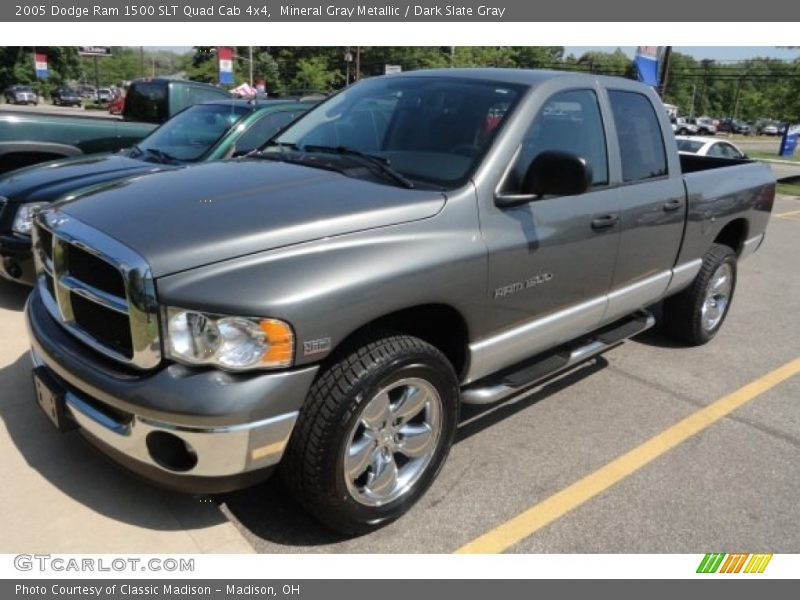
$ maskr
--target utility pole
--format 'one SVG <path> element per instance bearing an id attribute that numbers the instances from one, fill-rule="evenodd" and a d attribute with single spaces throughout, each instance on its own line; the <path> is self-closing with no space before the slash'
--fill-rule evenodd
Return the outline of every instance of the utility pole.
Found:
<path id="1" fill-rule="evenodd" d="M 253 61 L 253 47 L 249 45 L 249 84 L 252 89 L 254 80 L 253 70 L 254 72 Z"/>
<path id="2" fill-rule="evenodd" d="M 139 46 L 140 62 L 140 75 L 141 77 L 145 77 L 146 73 L 145 74 L 144 53 L 143 46 Z"/>
<path id="3" fill-rule="evenodd" d="M 346 65 L 346 86 L 349 86 L 351 82 L 351 65 L 353 58 L 351 51 L 351 46 L 347 46 L 345 51 L 344 58 Z"/>
<path id="4" fill-rule="evenodd" d="M 735 95 L 732 117 L 735 120 L 737 116 L 739 104 L 740 93 L 742 81 L 741 75 L 738 80 Z"/>
<path id="5" fill-rule="evenodd" d="M 360 80 L 360 46 L 356 46 L 356 53 L 355 76 L 355 80 L 356 82 Z"/>
<path id="6" fill-rule="evenodd" d="M 694 111 L 695 104 L 696 86 L 696 81 L 693 81 L 693 87 L 691 101 L 690 114 L 691 118 L 695 116 Z"/>
<path id="7" fill-rule="evenodd" d="M 709 59 L 705 59 L 700 62 L 704 68 L 703 85 L 700 100 L 700 111 L 703 113 L 707 112 L 705 104 L 707 87 L 708 83 L 709 71 L 711 65 L 713 61 Z"/>
<path id="8" fill-rule="evenodd" d="M 661 76 L 660 92 L 660 96 L 663 98 L 666 92 L 668 82 L 672 50 L 672 46 L 666 46 L 664 51 L 663 60 L 664 64 Z"/>

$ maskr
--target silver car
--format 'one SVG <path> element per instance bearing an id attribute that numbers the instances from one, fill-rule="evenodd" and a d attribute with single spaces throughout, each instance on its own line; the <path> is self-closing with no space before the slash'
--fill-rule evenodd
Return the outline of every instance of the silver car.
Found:
<path id="1" fill-rule="evenodd" d="M 28 86 L 16 85 L 7 89 L 4 95 L 7 103 L 14 104 L 29 104 L 38 105 L 38 98 L 36 93 Z"/>

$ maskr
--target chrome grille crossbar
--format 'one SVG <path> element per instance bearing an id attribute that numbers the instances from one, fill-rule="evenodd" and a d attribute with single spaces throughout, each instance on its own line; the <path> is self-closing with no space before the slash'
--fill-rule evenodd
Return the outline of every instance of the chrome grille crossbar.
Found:
<path id="1" fill-rule="evenodd" d="M 50 314 L 78 339 L 99 352 L 115 360 L 140 369 L 155 368 L 161 361 L 161 352 L 155 287 L 149 267 L 142 257 L 116 240 L 53 208 L 43 211 L 36 216 L 32 234 L 39 291 Z M 82 251 L 112 267 L 118 272 L 124 289 L 125 297 L 97 287 L 105 282 L 101 277 L 96 283 L 87 282 L 70 272 L 69 257 L 77 255 L 80 260 L 89 260 L 79 255 Z M 129 352 L 121 352 L 119 338 L 125 339 L 124 347 L 130 346 Z M 43 248 L 43 240 L 52 238 L 52 248 Z M 99 265 L 101 272 L 114 274 L 104 265 Z M 117 324 L 116 337 L 112 334 L 112 322 Z M 123 322 L 114 314 L 128 317 Z M 83 274 L 91 273 L 84 265 Z M 39 234 L 45 230 L 50 236 Z M 102 308 L 92 309 L 94 305 Z"/>

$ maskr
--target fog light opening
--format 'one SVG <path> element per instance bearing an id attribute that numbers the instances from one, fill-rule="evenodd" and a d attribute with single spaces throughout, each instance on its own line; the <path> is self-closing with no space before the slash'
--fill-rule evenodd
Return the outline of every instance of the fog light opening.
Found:
<path id="1" fill-rule="evenodd" d="M 153 431 L 146 436 L 146 443 L 150 456 L 160 466 L 171 471 L 182 472 L 188 471 L 195 467 L 198 461 L 196 453 L 190 445 L 179 437 L 171 433 L 160 431 Z"/>

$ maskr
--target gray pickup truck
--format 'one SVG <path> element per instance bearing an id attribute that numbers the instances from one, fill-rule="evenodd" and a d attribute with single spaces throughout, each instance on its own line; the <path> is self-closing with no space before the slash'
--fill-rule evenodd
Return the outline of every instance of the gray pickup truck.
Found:
<path id="1" fill-rule="evenodd" d="M 762 244 L 776 189 L 768 167 L 745 160 L 679 157 L 668 119 L 653 90 L 628 80 L 555 72 L 450 69 L 385 76 L 353 85 L 307 113 L 257 153 L 243 159 L 204 164 L 95 187 L 39 213 L 33 232 L 38 281 L 26 307 L 38 402 L 60 430 L 77 429 L 104 454 L 151 481 L 189 492 L 224 492 L 264 478 L 277 466 L 296 499 L 324 524 L 346 533 L 366 532 L 398 517 L 414 504 L 437 477 L 455 437 L 461 403 L 497 403 L 610 348 L 653 325 L 652 307 L 662 301 L 665 331 L 691 345 L 708 343 L 724 322 L 735 288 L 738 263 Z"/>

